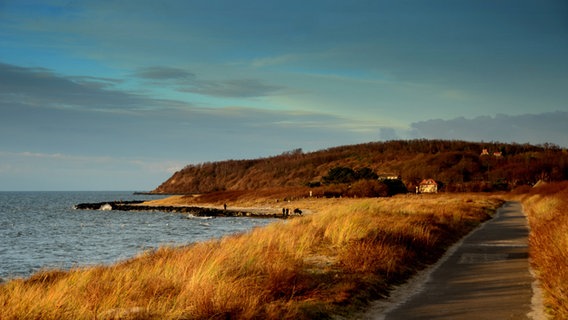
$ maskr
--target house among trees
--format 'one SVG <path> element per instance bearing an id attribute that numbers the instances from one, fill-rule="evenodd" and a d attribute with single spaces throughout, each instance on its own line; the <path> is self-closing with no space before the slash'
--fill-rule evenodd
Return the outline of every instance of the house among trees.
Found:
<path id="1" fill-rule="evenodd" d="M 388 173 L 386 174 L 382 174 L 378 175 L 378 179 L 382 181 L 385 180 L 399 180 L 401 179 L 400 175 Z"/>
<path id="2" fill-rule="evenodd" d="M 489 156 L 490 154 L 488 150 L 489 149 L 484 148 L 481 153 L 480 156 Z M 503 155 L 501 151 L 496 151 L 492 153 L 493 156 L 497 158 L 502 157 L 502 155 Z"/>
<path id="3" fill-rule="evenodd" d="M 438 189 L 438 184 L 435 180 L 431 179 L 424 179 L 419 183 L 418 188 L 418 193 L 437 193 Z"/>

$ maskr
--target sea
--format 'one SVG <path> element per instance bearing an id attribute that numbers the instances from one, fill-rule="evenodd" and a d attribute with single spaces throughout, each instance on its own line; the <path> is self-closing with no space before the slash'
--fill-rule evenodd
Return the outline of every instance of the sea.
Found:
<path id="1" fill-rule="evenodd" d="M 0 282 L 15 278 L 25 278 L 40 270 L 53 269 L 67 270 L 71 268 L 115 263 L 135 256 L 143 252 L 163 246 L 181 246 L 227 235 L 245 232 L 255 227 L 272 223 L 276 219 L 264 219 L 240 217 L 221 217 L 217 218 L 189 217 L 185 214 L 153 211 L 127 211 L 77 210 L 73 206 L 80 203 L 93 203 L 111 201 L 149 200 L 159 198 L 164 196 L 141 195 L 130 192 L 0 192 Z"/>

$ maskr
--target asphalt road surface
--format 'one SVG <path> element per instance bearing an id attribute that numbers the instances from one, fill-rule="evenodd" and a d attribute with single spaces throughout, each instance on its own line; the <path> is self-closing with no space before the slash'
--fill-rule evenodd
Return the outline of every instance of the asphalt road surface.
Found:
<path id="1" fill-rule="evenodd" d="M 533 279 L 529 271 L 528 250 L 528 231 L 527 221 L 519 202 L 507 202 L 497 212 L 496 216 L 466 237 L 453 253 L 430 274 L 429 278 L 418 292 L 408 298 L 405 302 L 374 318 L 379 319 L 501 319 L 530 319 Z"/>

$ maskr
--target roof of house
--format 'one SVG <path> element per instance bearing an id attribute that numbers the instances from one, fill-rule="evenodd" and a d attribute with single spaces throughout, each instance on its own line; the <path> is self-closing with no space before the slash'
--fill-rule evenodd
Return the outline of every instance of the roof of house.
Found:
<path id="1" fill-rule="evenodd" d="M 420 183 L 420 185 L 437 185 L 437 182 L 433 179 L 423 179 Z"/>

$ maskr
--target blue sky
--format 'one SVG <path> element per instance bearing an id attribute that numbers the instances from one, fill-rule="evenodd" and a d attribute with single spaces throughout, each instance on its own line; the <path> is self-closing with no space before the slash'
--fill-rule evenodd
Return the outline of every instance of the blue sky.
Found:
<path id="1" fill-rule="evenodd" d="M 395 139 L 433 138 L 526 143 L 553 143 L 568 148 L 568 1 L 479 0 L 268 1 L 137 1 L 0 0 L 0 190 L 151 190 L 185 165 L 210 161 L 271 156 L 297 148 L 312 151 L 340 145 Z"/>

